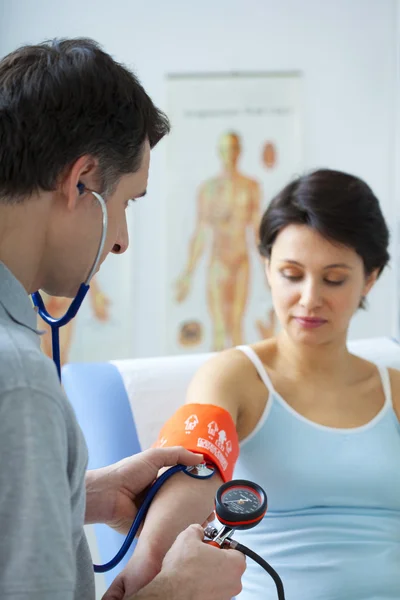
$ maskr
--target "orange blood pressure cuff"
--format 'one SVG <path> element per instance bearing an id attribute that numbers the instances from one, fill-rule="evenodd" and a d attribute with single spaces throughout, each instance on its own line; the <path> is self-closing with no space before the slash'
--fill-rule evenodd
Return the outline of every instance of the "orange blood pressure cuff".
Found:
<path id="1" fill-rule="evenodd" d="M 228 411 L 220 407 L 209 404 L 188 404 L 180 407 L 177 411 L 167 422 L 161 430 L 157 441 L 153 447 L 161 447 L 182 446 L 191 451 L 203 454 L 205 459 L 215 465 L 219 470 L 224 483 L 232 479 L 234 467 L 239 454 L 239 446 L 238 437 L 233 419 Z"/>

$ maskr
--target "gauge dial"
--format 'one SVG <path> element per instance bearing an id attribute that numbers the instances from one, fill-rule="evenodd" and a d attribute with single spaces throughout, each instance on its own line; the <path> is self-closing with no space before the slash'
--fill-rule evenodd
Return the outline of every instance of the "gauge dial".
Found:
<path id="1" fill-rule="evenodd" d="M 262 499 L 257 491 L 247 486 L 236 486 L 230 488 L 223 493 L 221 499 L 222 503 L 228 510 L 241 515 L 251 514 L 259 509 L 262 503 Z"/>
<path id="2" fill-rule="evenodd" d="M 236 529 L 247 529 L 253 527 L 263 519 L 267 509 L 267 498 L 263 489 L 255 483 L 245 480 L 233 480 L 222 485 L 217 492 L 215 506 L 217 519 L 222 523 Z"/>

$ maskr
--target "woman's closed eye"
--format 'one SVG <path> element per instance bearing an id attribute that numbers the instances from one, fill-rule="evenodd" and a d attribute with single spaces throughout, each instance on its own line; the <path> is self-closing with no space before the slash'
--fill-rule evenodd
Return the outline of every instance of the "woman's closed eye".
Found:
<path id="1" fill-rule="evenodd" d="M 298 282 L 302 280 L 304 276 L 304 274 L 290 270 L 285 269 L 281 271 L 281 275 L 286 279 L 292 282 Z M 323 276 L 322 281 L 328 285 L 333 286 L 339 286 L 345 283 L 346 278 L 334 276 Z"/>
<path id="2" fill-rule="evenodd" d="M 282 269 L 280 272 L 283 277 L 288 280 L 294 282 L 299 281 L 303 278 L 303 274 L 298 271 L 296 271 L 292 269 Z"/>
<path id="3" fill-rule="evenodd" d="M 335 286 L 339 286 L 345 283 L 346 279 L 331 279 L 325 278 L 324 280 L 328 285 Z"/>

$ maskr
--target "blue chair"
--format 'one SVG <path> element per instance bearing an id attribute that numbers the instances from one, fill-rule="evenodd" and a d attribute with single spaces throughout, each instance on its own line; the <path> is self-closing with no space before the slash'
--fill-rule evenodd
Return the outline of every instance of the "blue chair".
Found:
<path id="1" fill-rule="evenodd" d="M 111 464 L 141 451 L 140 445 L 128 397 L 122 379 L 118 370 L 112 363 L 78 363 L 65 365 L 62 371 L 62 380 L 65 391 L 73 407 L 87 443 L 89 454 L 88 469 L 95 469 Z M 125 537 L 102 523 L 94 526 L 101 563 L 107 563 L 119 550 Z M 125 557 L 118 566 L 105 574 L 106 582 L 108 587 L 115 577 L 124 567 L 133 553 L 134 543 Z"/>

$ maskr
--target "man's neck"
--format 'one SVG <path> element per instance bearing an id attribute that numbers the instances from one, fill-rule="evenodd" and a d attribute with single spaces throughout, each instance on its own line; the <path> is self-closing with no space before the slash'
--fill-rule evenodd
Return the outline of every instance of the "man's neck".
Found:
<path id="1" fill-rule="evenodd" d="M 40 288 L 42 259 L 44 255 L 46 238 L 47 222 L 49 211 L 49 199 L 32 197 L 18 204 L 6 204 L 0 203 L 0 259 L 25 288 L 28 294 Z"/>

